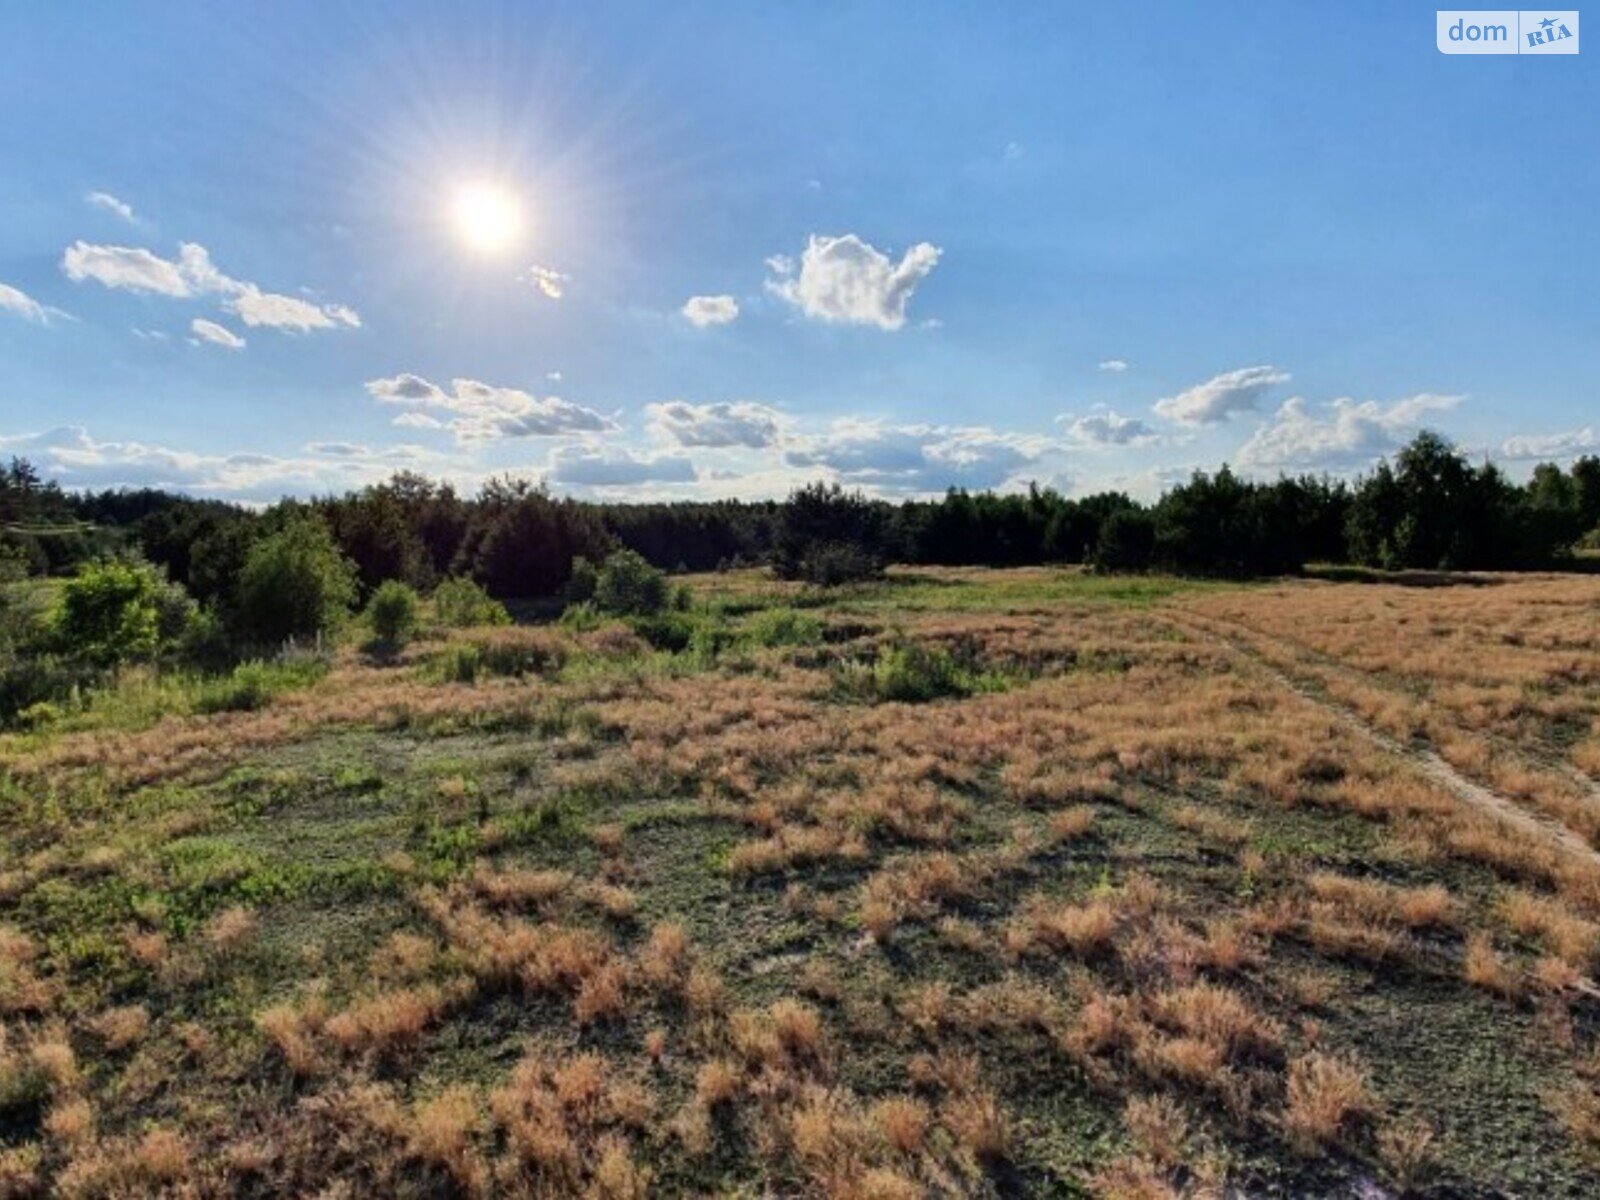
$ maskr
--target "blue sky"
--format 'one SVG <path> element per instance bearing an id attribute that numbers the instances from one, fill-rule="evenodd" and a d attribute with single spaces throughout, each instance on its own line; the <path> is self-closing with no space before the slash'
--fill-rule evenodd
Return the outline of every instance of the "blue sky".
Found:
<path id="1" fill-rule="evenodd" d="M 891 495 L 1041 481 L 1078 493 L 1114 485 L 1146 495 L 1196 466 L 1355 472 L 1426 424 L 1513 466 L 1600 448 L 1600 88 L 1589 56 L 1445 57 L 1434 48 L 1434 9 L 1410 3 L 1058 5 L 846 4 L 8 4 L 0 18 L 0 453 L 28 455 L 69 485 L 158 484 L 255 501 L 361 485 L 405 466 L 472 485 L 509 469 L 575 494 L 646 497 L 775 494 L 819 476 Z M 474 249 L 453 215 L 463 189 L 481 183 L 514 208 L 522 229 L 496 252 Z"/>

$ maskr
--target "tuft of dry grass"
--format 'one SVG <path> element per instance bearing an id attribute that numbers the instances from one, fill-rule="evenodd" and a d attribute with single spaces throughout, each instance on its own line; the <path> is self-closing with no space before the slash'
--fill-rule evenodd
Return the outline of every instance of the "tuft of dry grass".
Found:
<path id="1" fill-rule="evenodd" d="M 208 923 L 205 930 L 205 939 L 212 951 L 221 958 L 235 954 L 255 938 L 259 929 L 259 922 L 253 910 L 239 906 L 233 906 L 218 912 Z"/>
<path id="2" fill-rule="evenodd" d="M 1490 937 L 1482 932 L 1471 935 L 1466 942 L 1463 955 L 1463 978 L 1470 984 L 1506 999 L 1515 999 L 1521 992 L 1520 981 L 1516 973 L 1496 950 Z"/>
<path id="3" fill-rule="evenodd" d="M 1314 1051 L 1290 1061 L 1282 1123 L 1292 1145 L 1302 1153 L 1311 1156 L 1319 1155 L 1336 1142 L 1352 1122 L 1372 1111 L 1373 1104 L 1364 1070 L 1352 1062 L 1323 1052 Z"/>

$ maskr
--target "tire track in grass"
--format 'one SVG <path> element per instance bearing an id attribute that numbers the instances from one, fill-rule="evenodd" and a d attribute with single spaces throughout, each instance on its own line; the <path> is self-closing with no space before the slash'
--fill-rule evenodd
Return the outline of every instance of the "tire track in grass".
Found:
<path id="1" fill-rule="evenodd" d="M 1188 613 L 1188 619 L 1213 636 L 1231 637 L 1237 644 L 1240 634 L 1252 640 L 1239 648 L 1273 666 L 1258 647 L 1265 645 L 1280 657 L 1305 666 L 1314 679 L 1320 671 L 1349 682 L 1412 703 L 1423 703 L 1425 698 L 1408 693 L 1399 678 L 1366 673 L 1329 654 L 1291 638 L 1270 634 L 1235 617 Z M 1477 739 L 1515 761 L 1521 769 L 1560 778 L 1577 791 L 1576 801 L 1600 814 L 1600 783 L 1561 757 L 1540 754 L 1495 731 L 1470 729 L 1452 716 L 1447 708 L 1429 705 L 1430 720 L 1446 725 L 1456 736 Z M 1580 827 L 1576 828 L 1547 812 L 1540 817 L 1569 830 L 1584 844 L 1593 844 Z M 1319 679 L 1312 698 L 1342 703 L 1329 695 L 1325 682 Z M 1473 779 L 1445 759 L 1445 764 L 1494 795 L 1494 789 Z M 1352 715 L 1365 724 L 1373 724 L 1352 708 Z M 1500 797 L 1524 811 L 1515 799 Z M 1219 636 L 1212 627 L 1220 627 L 1224 632 Z"/>
<path id="2" fill-rule="evenodd" d="M 1321 693 L 1310 684 L 1269 661 L 1258 651 L 1224 631 L 1212 628 L 1189 614 L 1169 612 L 1163 615 L 1182 634 L 1222 645 L 1236 657 L 1334 719 L 1338 723 L 1389 754 L 1407 762 L 1422 775 L 1446 790 L 1462 803 L 1592 866 L 1600 866 L 1600 853 L 1567 826 L 1528 811 L 1514 801 L 1464 775 L 1432 749 L 1407 746 L 1370 723 L 1353 709 Z"/>

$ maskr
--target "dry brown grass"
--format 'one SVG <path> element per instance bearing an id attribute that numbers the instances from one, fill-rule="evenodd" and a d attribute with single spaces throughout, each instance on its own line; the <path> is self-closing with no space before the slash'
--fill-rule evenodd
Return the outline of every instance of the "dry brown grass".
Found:
<path id="1" fill-rule="evenodd" d="M 1336 1142 L 1354 1121 L 1370 1113 L 1373 1105 L 1364 1071 L 1354 1063 L 1322 1052 L 1312 1052 L 1290 1061 L 1283 1124 L 1292 1144 L 1304 1154 L 1319 1155 Z"/>

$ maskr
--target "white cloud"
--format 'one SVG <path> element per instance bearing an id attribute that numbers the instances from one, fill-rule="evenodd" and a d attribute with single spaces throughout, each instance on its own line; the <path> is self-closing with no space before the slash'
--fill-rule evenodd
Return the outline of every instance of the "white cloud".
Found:
<path id="1" fill-rule="evenodd" d="M 658 433 L 684 446 L 762 448 L 773 444 L 778 438 L 783 418 L 779 412 L 764 405 L 748 402 L 697 404 L 677 400 L 646 406 L 652 426 Z"/>
<path id="2" fill-rule="evenodd" d="M 615 422 L 595 411 L 554 396 L 538 398 L 520 390 L 462 378 L 452 379 L 448 391 L 419 376 L 406 373 L 368 381 L 365 389 L 378 401 L 415 409 L 432 409 L 452 415 L 436 421 L 436 426 L 450 429 L 460 442 L 480 442 L 514 438 L 551 436 L 612 431 L 617 428 Z M 404 423 L 419 428 L 423 423 L 413 419 Z"/>
<path id="3" fill-rule="evenodd" d="M 86 194 L 84 198 L 87 204 L 113 214 L 129 224 L 136 224 L 136 216 L 131 206 L 110 193 L 102 191 L 93 191 Z"/>
<path id="4" fill-rule="evenodd" d="M 1048 438 L 999 432 L 989 428 L 916 425 L 899 426 L 850 419 L 839 421 L 823 436 L 797 439 L 784 456 L 789 466 L 806 469 L 823 468 L 840 481 L 892 494 L 932 494 L 954 486 L 977 490 L 990 489 L 1017 482 L 1020 473 L 1037 463 L 1042 454 L 1058 446 Z"/>
<path id="5" fill-rule="evenodd" d="M 535 288 L 552 301 L 563 298 L 566 283 L 570 282 L 570 276 L 550 268 L 538 265 L 532 265 L 519 277 L 519 281 L 527 283 Z"/>
<path id="6" fill-rule="evenodd" d="M 1100 371 L 1119 373 L 1125 372 L 1130 368 L 1130 364 L 1125 360 L 1116 358 L 1110 358 L 1099 362 L 1098 367 Z"/>
<path id="7" fill-rule="evenodd" d="M 1163 398 L 1155 403 L 1154 410 L 1160 415 L 1186 425 L 1213 424 L 1228 420 L 1234 413 L 1254 409 L 1259 398 L 1272 386 L 1286 382 L 1291 378 L 1288 373 L 1269 365 L 1238 369 L 1220 374 L 1173 397 Z"/>
<path id="8" fill-rule="evenodd" d="M 692 296 L 685 302 L 680 311 L 685 318 L 698 328 L 730 323 L 738 317 L 740 309 L 735 297 L 726 294 Z"/>
<path id="9" fill-rule="evenodd" d="M 271 328 L 294 332 L 308 332 L 313 330 L 361 326 L 360 318 L 353 310 L 341 305 L 317 305 L 295 297 L 261 291 L 252 285 L 224 302 L 224 307 L 238 316 L 247 326 Z"/>
<path id="10" fill-rule="evenodd" d="M 1242 466 L 1260 468 L 1298 468 L 1349 469 L 1366 465 L 1397 448 L 1424 425 L 1430 415 L 1453 408 L 1463 397 L 1425 393 L 1388 404 L 1340 397 L 1327 406 L 1326 416 L 1317 416 L 1302 397 L 1291 397 L 1283 403 L 1269 422 L 1258 428 L 1240 449 L 1237 459 Z"/>
<path id="11" fill-rule="evenodd" d="M 396 446 L 356 456 L 311 452 L 302 457 L 288 458 L 259 453 L 203 454 L 139 442 L 96 441 L 82 426 L 67 426 L 36 434 L 0 437 L 0 453 L 25 457 L 38 466 L 42 474 L 70 489 L 129 487 L 163 488 L 244 501 L 272 501 L 285 494 L 305 495 L 360 487 L 382 480 L 402 465 L 435 465 L 443 460 L 416 446 Z"/>
<path id="12" fill-rule="evenodd" d="M 805 315 L 825 321 L 876 326 L 885 330 L 899 330 L 905 323 L 907 305 L 917 285 L 935 268 L 942 251 L 927 241 L 912 246 L 897 264 L 853 233 L 837 237 L 812 235 L 796 269 L 793 260 L 776 255 L 766 261 L 776 277 L 767 281 L 767 289 L 799 308 Z"/>
<path id="13" fill-rule="evenodd" d="M 739 316 L 740 308 L 735 296 L 725 295 L 692 296 L 680 309 L 686 319 L 698 328 L 731 323 Z"/>
<path id="14" fill-rule="evenodd" d="M 187 297 L 194 293 L 177 265 L 142 248 L 92 244 L 79 240 L 64 252 L 61 264 L 62 271 L 74 282 L 93 280 L 109 288 L 155 293 L 175 297 Z"/>
<path id="15" fill-rule="evenodd" d="M 246 341 L 225 327 L 203 318 L 196 318 L 191 321 L 190 330 L 196 338 L 229 350 L 239 350 L 245 347 Z"/>
<path id="16" fill-rule="evenodd" d="M 606 449 L 585 445 L 558 446 L 551 454 L 546 477 L 552 484 L 577 487 L 608 488 L 623 488 L 655 483 L 693 483 L 697 477 L 691 459 L 680 455 L 639 455 L 622 448 Z"/>
<path id="17" fill-rule="evenodd" d="M 1123 416 L 1109 410 L 1071 419 L 1067 426 L 1068 437 L 1076 444 L 1086 446 L 1112 446 L 1147 445 L 1159 440 L 1154 430 L 1142 420 Z"/>
<path id="18" fill-rule="evenodd" d="M 304 447 L 308 453 L 322 456 L 343 458 L 368 456 L 372 453 L 366 445 L 344 442 L 311 442 Z"/>
<path id="19" fill-rule="evenodd" d="M 1543 435 L 1516 435 L 1506 440 L 1502 447 L 1502 455 L 1508 459 L 1521 460 L 1535 460 L 1568 459 L 1587 453 L 1600 452 L 1600 434 L 1593 425 L 1583 428 Z"/>
<path id="20" fill-rule="evenodd" d="M 181 243 L 177 261 L 166 260 L 144 248 L 91 244 L 80 240 L 64 252 L 60 267 L 73 282 L 93 280 L 109 288 L 181 298 L 212 294 L 224 296 L 223 308 L 239 317 L 247 326 L 271 328 L 293 332 L 361 326 L 360 316 L 350 307 L 338 304 L 320 305 L 294 297 L 263 291 L 257 284 L 229 277 L 214 265 L 206 248 L 196 243 Z"/>
<path id="21" fill-rule="evenodd" d="M 47 320 L 47 314 L 45 308 L 21 290 L 0 282 L 0 310 L 14 313 L 26 319 L 43 323 Z"/>

